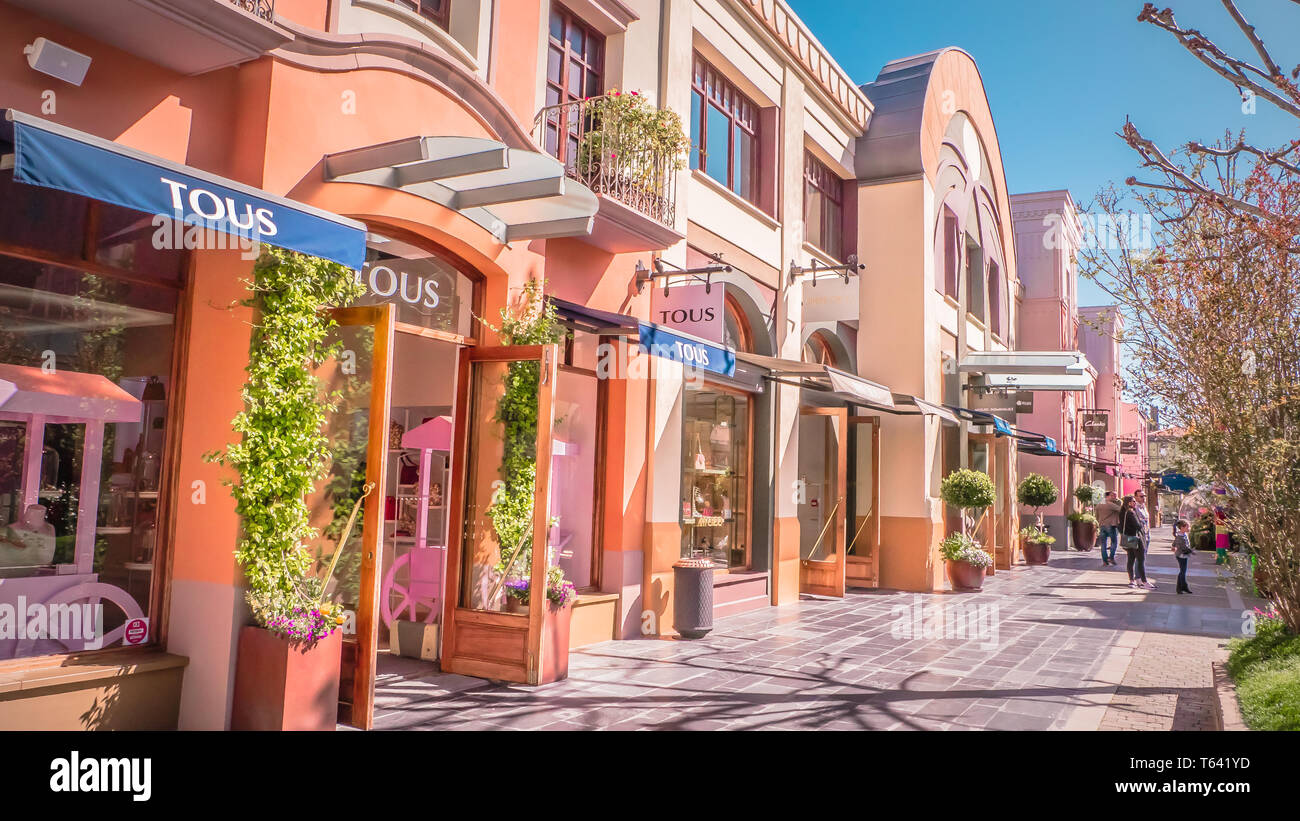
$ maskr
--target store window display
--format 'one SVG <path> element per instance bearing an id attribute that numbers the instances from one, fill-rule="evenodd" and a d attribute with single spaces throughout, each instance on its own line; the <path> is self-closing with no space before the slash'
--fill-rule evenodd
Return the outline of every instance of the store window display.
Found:
<path id="1" fill-rule="evenodd" d="M 688 388 L 685 392 L 681 513 L 683 532 L 682 553 L 683 557 L 708 558 L 720 567 L 746 567 L 749 563 L 748 548 L 749 526 L 747 515 L 750 477 L 749 400 L 743 395 L 713 390 Z"/>
<path id="2" fill-rule="evenodd" d="M 153 247 L 154 225 L 145 215 L 57 191 L 15 184 L 10 173 L 0 174 L 0 418 L 0 607 L 27 604 L 21 627 L 0 618 L 0 659 L 90 650 L 121 643 L 127 622 L 153 616 L 166 512 L 168 405 L 177 309 L 182 285 L 183 253 Z M 64 612 L 77 618 L 58 622 Z"/>

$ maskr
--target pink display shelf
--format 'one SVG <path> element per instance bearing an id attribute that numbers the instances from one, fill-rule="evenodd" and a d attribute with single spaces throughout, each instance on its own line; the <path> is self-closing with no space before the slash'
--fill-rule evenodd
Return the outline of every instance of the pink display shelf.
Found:
<path id="1" fill-rule="evenodd" d="M 139 606 L 125 590 L 99 581 L 93 567 L 105 425 L 117 423 L 140 423 L 142 416 L 141 402 L 102 375 L 0 364 L 0 419 L 25 425 L 25 448 L 22 464 L 22 509 L 40 502 L 40 475 L 46 424 L 80 424 L 85 426 L 78 500 L 77 528 L 73 562 L 49 567 L 46 574 L 0 579 L 0 605 L 7 605 L 23 623 L 22 637 L 0 639 L 0 659 L 51 652 L 66 652 L 110 645 L 121 639 L 121 627 L 100 638 L 42 638 L 32 635 L 39 625 L 68 612 L 66 605 L 89 605 L 93 614 L 100 605 L 119 608 L 126 620 L 142 616 Z"/>

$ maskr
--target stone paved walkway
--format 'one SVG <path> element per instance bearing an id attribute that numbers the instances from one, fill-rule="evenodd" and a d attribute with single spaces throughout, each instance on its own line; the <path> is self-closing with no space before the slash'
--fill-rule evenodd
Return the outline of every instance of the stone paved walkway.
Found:
<path id="1" fill-rule="evenodd" d="M 380 729 L 1038 729 L 1158 729 L 1207 727 L 1211 717 L 1209 658 L 1226 637 L 1239 634 L 1244 603 L 1215 577 L 1212 554 L 1195 556 L 1191 580 L 1196 596 L 1176 596 L 1167 527 L 1153 545 L 1149 575 L 1160 586 L 1155 592 L 1129 589 L 1123 567 L 1101 569 L 1099 553 L 1053 552 L 1051 566 L 999 571 L 978 594 L 914 594 L 886 591 L 854 591 L 842 600 L 812 599 L 720 620 L 710 635 L 698 641 L 616 641 L 576 650 L 567 681 L 533 688 L 439 674 L 403 678 L 400 672 L 381 676 L 376 695 L 375 726 Z"/>

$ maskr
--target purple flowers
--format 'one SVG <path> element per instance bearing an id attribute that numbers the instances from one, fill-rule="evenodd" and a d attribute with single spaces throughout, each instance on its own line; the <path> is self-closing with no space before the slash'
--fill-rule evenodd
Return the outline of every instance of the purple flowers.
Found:
<path id="1" fill-rule="evenodd" d="M 338 625 L 337 619 L 328 616 L 315 608 L 310 608 L 294 607 L 288 614 L 276 616 L 267 620 L 265 627 L 272 632 L 285 637 L 292 641 L 312 643 L 329 636 Z"/>
<path id="2" fill-rule="evenodd" d="M 558 567 L 550 567 L 547 576 L 546 598 L 552 604 L 558 607 L 563 607 L 572 602 L 576 595 L 576 588 L 573 583 L 564 577 L 562 569 Z M 520 578 L 507 581 L 504 586 L 506 594 L 509 598 L 514 599 L 525 605 L 529 603 L 531 595 L 530 586 L 530 580 L 526 578 Z"/>

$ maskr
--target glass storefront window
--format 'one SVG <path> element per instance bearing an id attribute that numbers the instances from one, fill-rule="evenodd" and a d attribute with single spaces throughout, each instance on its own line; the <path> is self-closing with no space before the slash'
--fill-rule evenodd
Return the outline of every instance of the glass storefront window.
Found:
<path id="1" fill-rule="evenodd" d="M 749 401 L 746 396 L 705 389 L 687 388 L 684 393 L 685 403 L 682 455 L 681 523 L 683 528 L 682 556 L 709 558 L 721 567 L 744 567 L 748 565 L 748 503 L 750 476 Z"/>
<path id="2" fill-rule="evenodd" d="M 366 293 L 354 304 L 361 305 L 391 303 L 396 305 L 396 322 L 465 337 L 474 337 L 473 306 L 473 283 L 468 277 L 441 258 L 406 242 L 372 232 L 368 236 L 367 260 L 357 276 Z"/>
<path id="3" fill-rule="evenodd" d="M 595 375 L 561 368 L 557 379 L 552 443 L 551 506 L 552 527 L 550 534 L 551 565 L 562 567 L 566 577 L 580 590 L 596 584 L 594 571 L 594 520 L 598 478 L 596 472 L 598 385 Z"/>
<path id="4" fill-rule="evenodd" d="M 2 174 L 0 184 L 6 195 L 0 208 L 0 248 L 50 251 L 62 265 L 0 253 L 0 610 L 14 611 L 21 596 L 27 607 L 22 630 L 0 629 L 0 659 L 97 649 L 121 643 L 127 622 L 151 615 L 166 507 L 168 409 L 182 253 L 153 248 L 148 233 L 126 237 L 121 230 L 149 219 L 141 214 L 35 187 L 13 184 L 11 174 Z M 93 206 L 99 217 L 97 235 L 86 242 L 84 217 Z M 106 233 L 117 233 L 117 251 L 104 256 Z M 81 268 L 71 258 L 88 253 L 97 258 Z M 137 282 L 116 278 L 108 268 L 120 269 Z"/>

